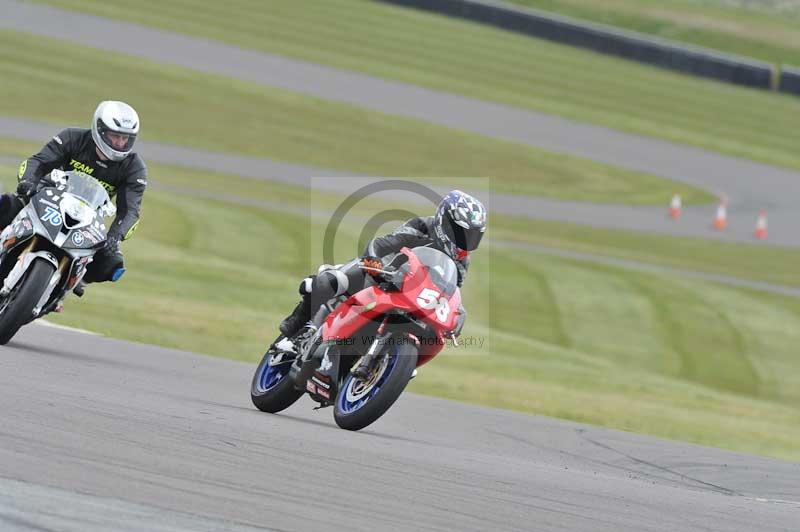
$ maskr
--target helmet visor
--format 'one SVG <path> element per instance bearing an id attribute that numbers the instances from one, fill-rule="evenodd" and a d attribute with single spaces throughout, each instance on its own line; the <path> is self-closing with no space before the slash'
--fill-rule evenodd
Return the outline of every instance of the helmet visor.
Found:
<path id="1" fill-rule="evenodd" d="M 132 150 L 136 139 L 136 135 L 127 133 L 117 132 L 112 130 L 105 126 L 101 120 L 98 120 L 98 131 L 103 142 L 113 150 L 119 152 L 128 152 Z"/>
<path id="2" fill-rule="evenodd" d="M 459 249 L 467 251 L 473 251 L 477 249 L 484 234 L 484 228 L 479 228 L 471 227 L 467 228 L 459 225 L 451 220 L 447 219 L 443 225 L 448 237 Z"/>

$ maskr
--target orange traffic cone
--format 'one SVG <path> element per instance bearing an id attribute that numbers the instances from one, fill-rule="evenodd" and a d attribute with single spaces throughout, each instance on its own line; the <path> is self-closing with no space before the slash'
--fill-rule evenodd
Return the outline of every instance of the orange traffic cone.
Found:
<path id="1" fill-rule="evenodd" d="M 727 209 L 725 200 L 721 200 L 721 201 L 717 209 L 713 224 L 715 229 L 720 230 L 726 229 L 727 225 Z"/>
<path id="2" fill-rule="evenodd" d="M 669 209 L 669 214 L 670 218 L 675 219 L 679 218 L 681 214 L 682 202 L 679 194 L 675 194 L 672 199 Z"/>
<path id="3" fill-rule="evenodd" d="M 756 239 L 765 239 L 767 236 L 767 216 L 766 211 L 762 210 L 759 214 L 757 221 L 755 235 Z"/>

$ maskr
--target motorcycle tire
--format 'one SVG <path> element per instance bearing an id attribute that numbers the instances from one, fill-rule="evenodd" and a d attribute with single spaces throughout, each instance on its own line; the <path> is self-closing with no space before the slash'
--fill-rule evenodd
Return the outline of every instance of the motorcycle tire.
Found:
<path id="1" fill-rule="evenodd" d="M 0 345 L 6 345 L 24 324 L 29 322 L 34 308 L 44 292 L 55 270 L 53 264 L 42 259 L 35 259 L 23 277 L 0 304 Z"/>
<path id="2" fill-rule="evenodd" d="M 274 366 L 270 368 L 269 364 L 272 354 L 268 351 L 263 357 L 254 374 L 251 386 L 251 399 L 255 407 L 264 412 L 271 413 L 277 413 L 287 408 L 293 404 L 304 394 L 304 390 L 296 390 L 294 381 L 289 374 L 290 364 L 286 364 L 282 367 Z"/>
<path id="3" fill-rule="evenodd" d="M 416 366 L 418 355 L 418 347 L 411 342 L 402 344 L 387 346 L 395 352 L 390 354 L 386 366 L 379 369 L 381 374 L 373 377 L 375 383 L 365 383 L 356 378 L 352 374 L 348 374 L 338 392 L 334 406 L 334 418 L 338 426 L 343 429 L 356 431 L 368 426 L 377 420 L 392 406 L 402 393 L 409 381 Z"/>

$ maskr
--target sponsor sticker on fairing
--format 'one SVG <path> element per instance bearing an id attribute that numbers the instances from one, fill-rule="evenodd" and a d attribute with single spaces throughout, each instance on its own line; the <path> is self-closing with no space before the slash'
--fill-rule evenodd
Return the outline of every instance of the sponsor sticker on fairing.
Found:
<path id="1" fill-rule="evenodd" d="M 48 222 L 54 226 L 60 226 L 62 223 L 62 219 L 60 214 L 58 210 L 54 209 L 53 207 L 47 206 L 45 208 L 45 212 L 43 216 L 42 215 L 42 220 Z"/>

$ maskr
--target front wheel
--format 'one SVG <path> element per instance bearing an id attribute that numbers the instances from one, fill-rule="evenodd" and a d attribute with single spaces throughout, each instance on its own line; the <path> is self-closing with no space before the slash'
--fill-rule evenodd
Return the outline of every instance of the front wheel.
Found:
<path id="1" fill-rule="evenodd" d="M 401 395 L 410 379 L 416 366 L 418 355 L 417 345 L 409 343 L 390 346 L 391 352 L 383 358 L 370 379 L 363 381 L 350 374 L 346 377 L 337 395 L 334 407 L 334 418 L 338 426 L 347 430 L 359 430 L 371 424 L 383 415 Z"/>
<path id="2" fill-rule="evenodd" d="M 0 345 L 5 345 L 12 339 L 22 325 L 30 321 L 34 308 L 44 292 L 55 270 L 55 265 L 42 259 L 35 259 L 29 267 L 24 277 L 20 279 L 8 295 L 0 301 Z"/>
<path id="3" fill-rule="evenodd" d="M 294 357 L 288 353 L 280 351 L 276 352 L 266 351 L 254 375 L 251 385 L 251 398 L 255 407 L 264 412 L 273 413 L 279 412 L 294 404 L 305 392 L 295 389 L 294 382 L 289 373 Z"/>

